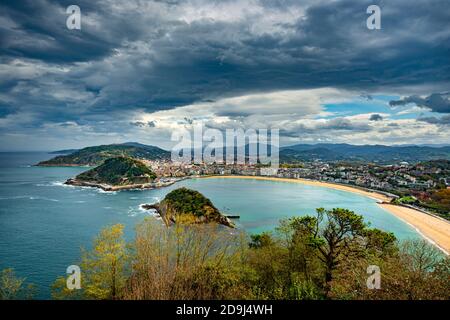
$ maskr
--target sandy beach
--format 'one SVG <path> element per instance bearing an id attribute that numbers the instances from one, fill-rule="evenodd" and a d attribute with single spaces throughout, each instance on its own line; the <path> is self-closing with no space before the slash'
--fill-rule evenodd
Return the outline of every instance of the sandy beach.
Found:
<path id="1" fill-rule="evenodd" d="M 210 176 L 205 178 L 214 178 L 218 179 L 222 178 L 227 179 L 250 179 L 259 180 L 278 181 L 303 184 L 307 185 L 323 187 L 355 193 L 375 199 L 380 202 L 379 205 L 384 209 L 410 225 L 414 228 L 424 237 L 431 242 L 448 255 L 450 251 L 450 222 L 420 211 L 405 207 L 390 204 L 380 203 L 383 202 L 390 202 L 391 198 L 386 195 L 379 193 L 360 189 L 348 186 L 325 182 L 302 179 L 295 179 L 268 177 L 256 176 Z"/>
<path id="2" fill-rule="evenodd" d="M 422 212 L 410 208 L 389 204 L 382 203 L 380 206 L 391 213 L 395 215 L 416 229 L 423 236 L 433 243 L 448 255 L 450 251 L 450 222 L 444 220 Z"/>

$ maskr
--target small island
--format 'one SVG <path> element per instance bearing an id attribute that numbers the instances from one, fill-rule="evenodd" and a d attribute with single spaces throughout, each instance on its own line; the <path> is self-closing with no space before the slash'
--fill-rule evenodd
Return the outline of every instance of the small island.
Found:
<path id="1" fill-rule="evenodd" d="M 172 183 L 166 183 L 163 185 L 158 181 L 155 173 L 141 161 L 127 157 L 117 157 L 105 160 L 104 163 L 97 167 L 89 170 L 78 175 L 73 179 L 66 180 L 65 184 L 77 186 L 97 187 L 107 191 L 113 191 L 131 189 L 139 189 L 160 187 L 168 185 Z"/>
<path id="2" fill-rule="evenodd" d="M 197 191 L 183 187 L 174 190 L 167 194 L 165 198 L 160 202 L 156 204 L 150 204 L 142 205 L 142 208 L 147 209 L 153 209 L 157 211 L 167 226 L 176 223 L 209 223 L 213 222 L 233 228 L 235 227 L 233 223 L 216 208 L 209 199 Z"/>

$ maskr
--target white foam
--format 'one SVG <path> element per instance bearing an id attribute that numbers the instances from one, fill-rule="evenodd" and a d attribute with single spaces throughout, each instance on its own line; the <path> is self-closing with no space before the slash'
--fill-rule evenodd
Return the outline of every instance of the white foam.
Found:
<path id="1" fill-rule="evenodd" d="M 59 200 L 55 199 L 38 196 L 32 196 L 25 195 L 21 196 L 4 197 L 0 197 L 0 200 L 17 200 L 22 199 L 35 200 L 39 200 L 55 202 L 59 202 Z"/>

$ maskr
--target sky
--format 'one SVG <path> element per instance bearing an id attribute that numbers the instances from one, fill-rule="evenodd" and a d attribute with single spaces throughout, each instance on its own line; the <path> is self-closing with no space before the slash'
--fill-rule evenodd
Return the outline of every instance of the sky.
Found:
<path id="1" fill-rule="evenodd" d="M 399 144 L 450 144 L 450 4 L 448 0 L 344 1 L 298 0 L 156 0 L 152 1 L 134 0 L 77 0 L 63 1 L 41 0 L 3 0 L 0 4 L 0 151 L 37 150 L 54 150 L 133 141 L 169 148 L 176 142 L 170 141 L 173 133 L 201 122 L 208 128 L 227 129 L 280 129 L 280 145 L 302 143 Z M 81 30 L 66 28 L 67 6 L 77 4 L 81 10 Z M 366 25 L 368 5 L 377 4 L 381 10 L 381 29 L 369 30 Z"/>

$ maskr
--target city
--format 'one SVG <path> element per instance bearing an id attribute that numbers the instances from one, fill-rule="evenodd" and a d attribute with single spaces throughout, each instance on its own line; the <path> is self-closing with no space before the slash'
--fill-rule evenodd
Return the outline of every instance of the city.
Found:
<path id="1" fill-rule="evenodd" d="M 161 182 L 168 182 L 175 178 L 181 178 L 217 175 L 264 176 L 293 179 L 307 179 L 354 186 L 388 193 L 390 196 L 402 199 L 403 204 L 415 205 L 439 214 L 448 219 L 450 207 L 448 202 L 450 198 L 450 160 L 429 161 L 415 164 L 404 162 L 388 165 L 379 165 L 371 163 L 331 162 L 316 161 L 293 164 L 282 163 L 278 169 L 273 169 L 269 166 L 246 164 L 198 164 L 194 163 L 186 164 L 175 164 L 168 160 L 141 160 L 155 171 Z M 440 192 L 446 195 L 446 199 L 438 200 L 436 196 Z"/>

